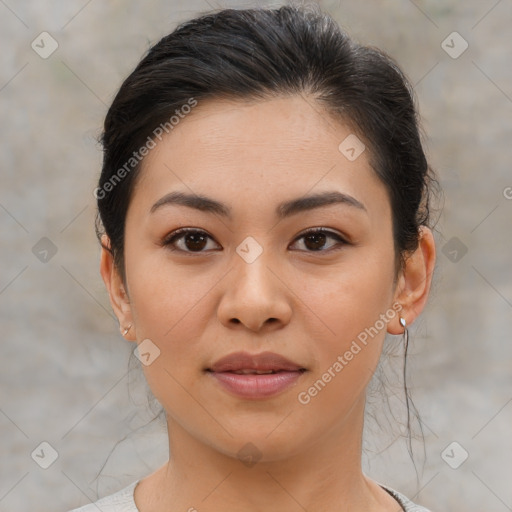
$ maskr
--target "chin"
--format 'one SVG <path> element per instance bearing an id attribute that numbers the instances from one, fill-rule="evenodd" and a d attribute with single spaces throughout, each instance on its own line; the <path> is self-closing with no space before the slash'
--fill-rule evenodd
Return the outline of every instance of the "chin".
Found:
<path id="1" fill-rule="evenodd" d="M 218 451 L 230 457 L 238 459 L 243 463 L 250 467 L 256 463 L 273 462 L 285 460 L 301 452 L 304 448 L 306 441 L 301 439 L 296 432 L 289 431 L 285 432 L 278 432 L 274 429 L 279 422 L 273 422 L 272 426 L 263 426 L 260 428 L 241 429 L 235 432 L 233 429 L 228 429 L 233 436 L 225 435 L 223 441 L 217 439 L 211 443 L 211 446 Z M 303 429 L 300 433 L 304 434 Z"/>

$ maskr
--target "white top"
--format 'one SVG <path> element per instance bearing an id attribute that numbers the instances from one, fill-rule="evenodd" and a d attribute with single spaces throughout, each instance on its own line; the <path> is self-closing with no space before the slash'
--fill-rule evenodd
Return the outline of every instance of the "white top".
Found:
<path id="1" fill-rule="evenodd" d="M 134 499 L 134 490 L 139 480 L 137 480 L 126 487 L 115 493 L 105 497 L 93 503 L 74 509 L 68 512 L 140 512 L 136 506 Z M 382 484 L 378 484 L 384 489 L 400 504 L 404 512 L 431 512 L 425 508 L 415 504 L 400 493 Z"/>

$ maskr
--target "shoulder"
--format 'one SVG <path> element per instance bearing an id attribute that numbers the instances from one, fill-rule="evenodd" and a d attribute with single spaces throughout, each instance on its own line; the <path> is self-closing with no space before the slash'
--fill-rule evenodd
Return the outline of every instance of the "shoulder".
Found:
<path id="1" fill-rule="evenodd" d="M 410 500 L 405 496 L 399 492 L 385 485 L 379 483 L 380 486 L 385 490 L 392 496 L 394 497 L 401 506 L 404 512 L 431 512 L 423 506 L 417 505 Z"/>
<path id="2" fill-rule="evenodd" d="M 98 512 L 99 509 L 102 512 L 139 512 L 135 504 L 134 497 L 134 490 L 139 480 L 137 480 L 113 494 L 102 498 L 95 502 L 74 509 L 68 512 Z"/>

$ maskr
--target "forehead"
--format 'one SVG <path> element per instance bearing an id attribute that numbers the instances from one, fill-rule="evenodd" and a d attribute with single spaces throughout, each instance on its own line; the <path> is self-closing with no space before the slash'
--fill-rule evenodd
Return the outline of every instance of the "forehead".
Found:
<path id="1" fill-rule="evenodd" d="M 222 200 L 229 203 L 234 193 L 251 194 L 251 198 L 279 202 L 284 198 L 300 196 L 316 189 L 333 188 L 356 197 L 365 203 L 374 204 L 382 215 L 387 199 L 384 187 L 369 164 L 366 149 L 353 161 L 340 150 L 340 144 L 354 135 L 349 125 L 335 120 L 313 99 L 296 95 L 255 102 L 219 100 L 199 101 L 189 114 L 183 117 L 144 159 L 133 200 L 147 202 L 156 201 L 165 193 L 177 189 L 199 194 L 222 196 Z"/>

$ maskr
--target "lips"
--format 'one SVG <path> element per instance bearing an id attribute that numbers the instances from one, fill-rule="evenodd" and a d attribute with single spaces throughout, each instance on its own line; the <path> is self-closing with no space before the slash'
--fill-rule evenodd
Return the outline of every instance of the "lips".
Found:
<path id="1" fill-rule="evenodd" d="M 227 372 L 238 374 L 262 374 L 275 373 L 283 371 L 292 372 L 300 372 L 305 371 L 305 368 L 279 354 L 271 352 L 265 352 L 252 355 L 246 352 L 237 352 L 228 355 L 216 361 L 207 371 L 218 373 Z"/>
<path id="2" fill-rule="evenodd" d="M 224 357 L 215 362 L 211 367 L 206 369 L 207 373 L 220 385 L 222 389 L 239 398 L 247 400 L 268 399 L 283 392 L 296 384 L 302 378 L 302 374 L 307 371 L 304 367 L 276 353 L 268 352 L 252 355 L 246 352 L 237 352 Z"/>

